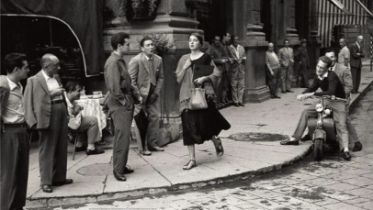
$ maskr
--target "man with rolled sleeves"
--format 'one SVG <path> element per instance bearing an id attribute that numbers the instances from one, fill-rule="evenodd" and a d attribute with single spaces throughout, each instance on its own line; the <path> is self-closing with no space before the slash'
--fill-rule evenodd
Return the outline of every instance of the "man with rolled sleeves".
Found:
<path id="1" fill-rule="evenodd" d="M 281 88 L 283 93 L 288 92 L 292 92 L 291 90 L 292 76 L 292 70 L 294 62 L 294 58 L 293 49 L 290 47 L 289 42 L 286 38 L 284 41 L 284 46 L 279 50 L 278 54 L 281 66 L 281 78 L 282 84 Z"/>
<path id="2" fill-rule="evenodd" d="M 0 111 L 1 145 L 1 164 L 0 169 L 1 173 L 0 186 L 1 190 L 0 209 L 4 210 L 23 209 L 26 199 L 28 174 L 29 156 L 29 140 L 24 116 L 23 93 L 23 88 L 20 82 L 21 80 L 26 79 L 29 71 L 28 63 L 24 54 L 14 53 L 9 53 L 4 59 L 7 75 L 0 75 L 0 99 L 1 107 Z"/>
<path id="3" fill-rule="evenodd" d="M 42 69 L 35 75 L 29 78 L 25 90 L 25 118 L 29 127 L 38 131 L 39 135 L 39 161 L 41 184 L 41 188 L 44 192 L 49 193 L 53 191 L 52 186 L 58 186 L 72 183 L 73 179 L 66 179 L 67 163 L 67 142 L 68 136 L 67 117 L 68 115 L 64 97 L 64 91 L 57 73 L 60 68 L 60 63 L 58 58 L 52 54 L 44 54 L 41 59 L 41 65 Z"/>

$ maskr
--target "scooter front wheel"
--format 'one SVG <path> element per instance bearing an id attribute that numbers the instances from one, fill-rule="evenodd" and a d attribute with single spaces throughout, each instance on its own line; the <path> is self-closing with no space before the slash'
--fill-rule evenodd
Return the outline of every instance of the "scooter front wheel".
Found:
<path id="1" fill-rule="evenodd" d="M 324 140 L 322 139 L 315 139 L 313 145 L 313 159 L 317 161 L 321 161 L 323 158 L 323 151 L 324 153 L 323 148 Z"/>

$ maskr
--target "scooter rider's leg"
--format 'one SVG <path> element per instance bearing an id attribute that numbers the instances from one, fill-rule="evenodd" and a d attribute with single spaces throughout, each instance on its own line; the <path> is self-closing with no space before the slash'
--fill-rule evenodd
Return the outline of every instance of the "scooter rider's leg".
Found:
<path id="1" fill-rule="evenodd" d="M 330 104 L 330 105 L 333 110 L 333 119 L 335 123 L 337 134 L 337 138 L 339 142 L 340 148 L 342 151 L 342 157 L 346 160 L 350 160 L 351 156 L 349 152 L 349 142 L 348 137 L 349 139 L 349 133 L 347 127 L 347 115 L 348 113 L 345 105 L 344 102 L 334 102 Z"/>
<path id="2" fill-rule="evenodd" d="M 284 140 L 279 143 L 282 145 L 298 145 L 299 143 L 299 141 L 303 135 L 304 132 L 307 127 L 307 122 L 310 117 L 317 117 L 317 113 L 314 108 L 315 107 L 309 106 L 311 107 L 308 107 L 303 111 L 299 120 L 298 123 L 297 127 L 294 133 L 290 139 L 291 140 Z"/>

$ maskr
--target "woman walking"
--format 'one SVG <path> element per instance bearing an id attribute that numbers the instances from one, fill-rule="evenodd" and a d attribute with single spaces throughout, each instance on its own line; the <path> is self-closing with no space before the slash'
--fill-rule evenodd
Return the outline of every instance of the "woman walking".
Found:
<path id="1" fill-rule="evenodd" d="M 226 120 L 219 112 L 216 108 L 214 100 L 215 96 L 213 85 L 221 75 L 221 74 L 214 64 L 210 56 L 202 52 L 201 49 L 203 42 L 202 36 L 196 33 L 192 33 L 189 37 L 189 46 L 191 53 L 185 55 L 180 58 L 176 72 L 177 82 L 181 85 L 179 99 L 181 116 L 183 131 L 183 142 L 186 147 L 187 145 L 190 160 L 184 165 L 183 169 L 188 170 L 197 167 L 195 155 L 195 144 L 201 144 L 206 140 L 211 139 L 214 144 L 216 150 L 217 156 L 223 156 L 224 150 L 220 139 L 218 136 L 221 130 L 230 128 L 230 124 Z M 203 87 L 206 91 L 206 97 L 208 106 L 206 109 L 194 110 L 191 109 L 190 101 L 192 93 L 191 90 L 195 87 Z M 193 80 L 193 75 L 203 75 L 203 72 L 197 72 L 200 71 L 205 71 L 204 66 L 206 67 L 213 66 L 213 71 L 211 74 L 197 78 Z"/>

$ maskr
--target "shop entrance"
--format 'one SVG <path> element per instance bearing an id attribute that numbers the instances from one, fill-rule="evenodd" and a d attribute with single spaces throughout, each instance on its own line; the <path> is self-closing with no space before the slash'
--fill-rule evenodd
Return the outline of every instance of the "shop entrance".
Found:
<path id="1" fill-rule="evenodd" d="M 1 15 L 1 47 L 1 58 L 3 59 L 6 54 L 13 52 L 26 53 L 30 66 L 30 76 L 36 74 L 40 69 L 40 59 L 43 54 L 48 53 L 53 53 L 61 60 L 61 68 L 60 75 L 63 81 L 70 80 L 80 80 L 84 78 L 84 66 L 82 56 L 82 51 L 75 36 L 73 31 L 62 22 L 52 18 L 39 16 L 6 15 Z M 1 67 L 1 74 L 6 74 L 5 69 Z"/>

